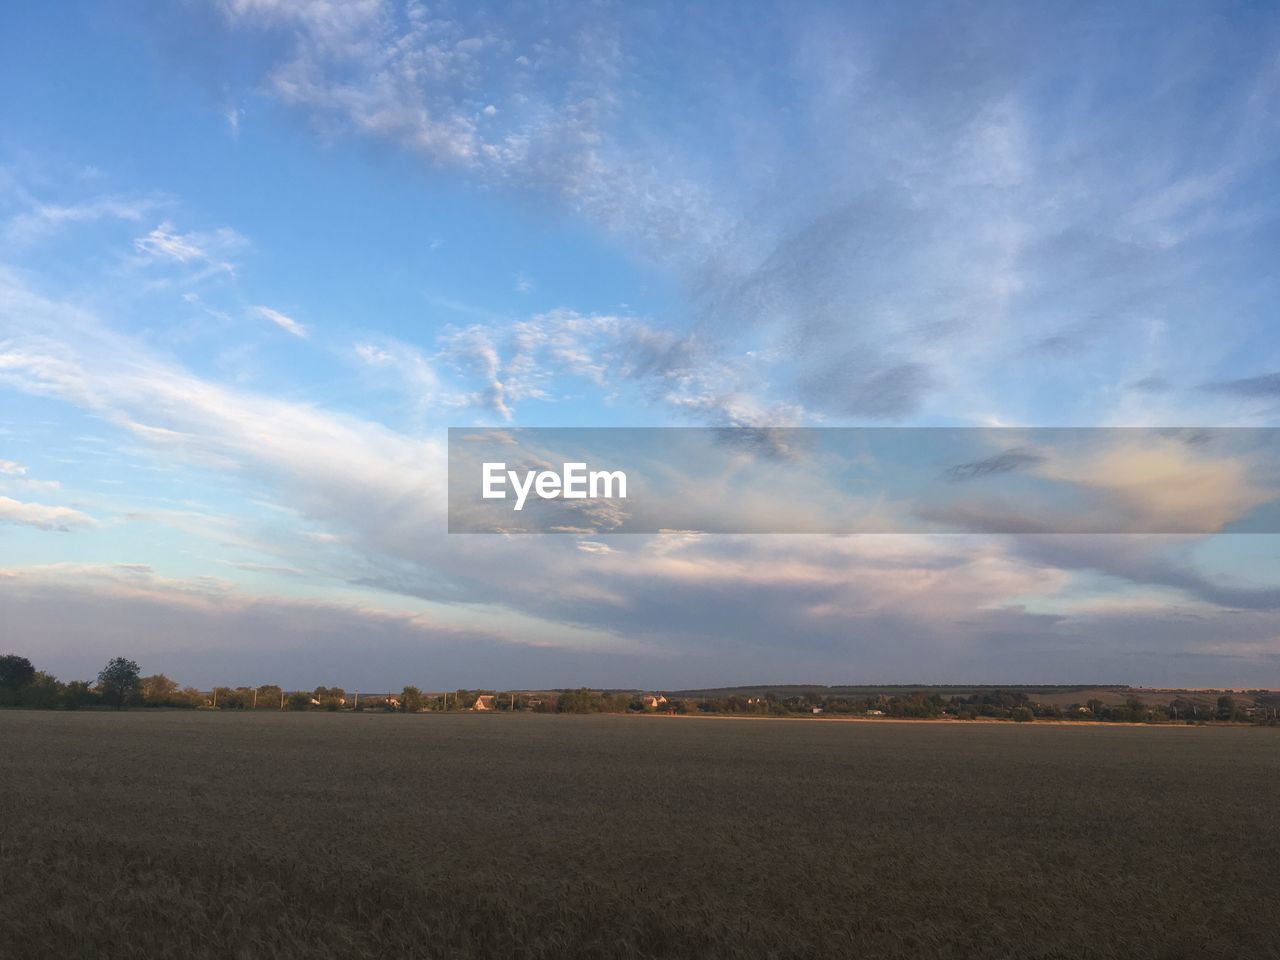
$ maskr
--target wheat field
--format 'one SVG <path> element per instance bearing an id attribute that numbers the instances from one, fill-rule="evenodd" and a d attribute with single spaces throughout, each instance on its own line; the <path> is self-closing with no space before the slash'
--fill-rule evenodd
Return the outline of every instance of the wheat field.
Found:
<path id="1" fill-rule="evenodd" d="M 3 958 L 571 958 L 752 957 L 1157 958 L 1280 955 L 1280 735 L 1267 729 L 734 720 L 607 716 L 157 712 L 6 712 L 0 712 L 0 951 Z"/>

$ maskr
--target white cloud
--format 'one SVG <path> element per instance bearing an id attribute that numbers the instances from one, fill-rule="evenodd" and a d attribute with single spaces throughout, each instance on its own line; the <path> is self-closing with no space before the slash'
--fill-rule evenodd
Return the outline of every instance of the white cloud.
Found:
<path id="1" fill-rule="evenodd" d="M 0 495 L 0 521 L 30 526 L 45 530 L 68 531 L 74 528 L 95 526 L 96 522 L 90 517 L 79 511 L 68 507 L 43 505 L 38 503 L 20 501 Z"/>
<path id="2" fill-rule="evenodd" d="M 281 31 L 291 40 L 287 54 L 268 72 L 267 89 L 282 102 L 306 112 L 324 137 L 354 135 L 392 142 L 436 164 L 458 167 L 489 183 L 549 193 L 569 207 L 632 239 L 641 238 L 647 253 L 664 259 L 670 250 L 705 252 L 704 245 L 729 225 L 710 191 L 682 173 L 681 157 L 651 153 L 638 157 L 610 137 L 607 127 L 617 114 L 625 60 L 619 26 L 597 12 L 543 10 L 528 22 L 515 15 L 498 21 L 477 9 L 450 19 L 429 15 L 415 4 L 314 2 L 285 5 L 274 0 L 230 0 L 221 5 L 230 23 L 240 28 Z M 492 93 L 511 105 L 499 112 Z"/>
<path id="3" fill-rule="evenodd" d="M 232 138 L 235 139 L 239 137 L 241 121 L 244 115 L 244 109 L 234 104 L 230 104 L 223 110 L 223 116 L 228 125 L 228 129 Z"/>
<path id="4" fill-rule="evenodd" d="M 422 413 L 432 409 L 466 407 L 470 402 L 466 396 L 446 390 L 441 383 L 433 361 L 417 348 L 391 338 L 383 338 L 378 344 L 362 343 L 355 344 L 355 354 L 365 365 L 393 373 L 403 388 L 408 392 L 417 411 Z"/>
<path id="5" fill-rule="evenodd" d="M 64 399 L 131 433 L 164 461 L 181 460 L 204 468 L 253 475 L 284 490 L 288 501 L 306 517 L 329 518 L 335 531 L 358 529 L 393 550 L 430 527 L 430 518 L 443 516 L 444 494 L 441 444 L 400 435 L 377 423 L 219 385 L 155 357 L 136 341 L 111 333 L 85 312 L 41 297 L 0 273 L 0 328 L 8 335 L 0 344 L 0 385 Z M 45 335 L 48 330 L 59 330 L 59 340 Z"/>
<path id="6" fill-rule="evenodd" d="M 11 218 L 4 226 L 4 235 L 11 244 L 19 245 L 38 241 L 66 225 L 87 223 L 103 220 L 116 220 L 136 223 L 160 205 L 158 200 L 107 196 L 83 202 L 66 204 L 39 203 Z"/>
<path id="7" fill-rule="evenodd" d="M 309 335 L 308 328 L 292 318 L 274 309 L 260 305 L 253 308 L 254 312 L 260 317 L 270 321 L 286 332 L 296 337 L 306 339 Z"/>
<path id="8" fill-rule="evenodd" d="M 180 233 L 171 221 L 164 221 L 147 234 L 134 239 L 133 247 L 143 257 L 145 262 L 178 264 L 184 266 L 194 266 L 199 268 L 191 279 L 202 279 L 219 273 L 235 274 L 233 255 L 248 245 L 246 239 L 231 228 L 223 227 L 213 231 Z"/>
<path id="9" fill-rule="evenodd" d="M 756 357 L 727 358 L 710 355 L 695 337 L 673 333 L 638 317 L 557 309 L 514 321 L 495 320 L 470 326 L 445 328 L 431 347 L 422 348 L 388 338 L 356 344 L 355 353 L 366 364 L 394 371 L 419 406 L 485 409 L 507 423 L 514 419 L 520 404 L 531 401 L 556 402 L 576 399 L 584 389 L 605 390 L 611 396 L 630 388 L 646 401 L 664 406 L 679 417 L 708 421 L 720 425 L 793 425 L 803 421 L 803 410 L 762 397 L 768 382 Z"/>

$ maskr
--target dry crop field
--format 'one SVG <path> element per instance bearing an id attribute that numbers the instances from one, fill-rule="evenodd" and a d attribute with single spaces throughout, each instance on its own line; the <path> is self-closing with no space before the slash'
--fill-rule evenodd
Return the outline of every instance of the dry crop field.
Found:
<path id="1" fill-rule="evenodd" d="M 771 721 L 623 717 L 617 716 L 0 712 L 0 955 L 6 958 L 721 957 L 1275 957 L 1280 943 L 1280 735 L 1269 729 Z"/>

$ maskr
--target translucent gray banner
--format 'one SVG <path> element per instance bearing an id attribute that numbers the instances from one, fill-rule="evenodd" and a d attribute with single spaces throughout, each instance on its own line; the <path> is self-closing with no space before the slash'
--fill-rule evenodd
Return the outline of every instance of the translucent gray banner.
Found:
<path id="1" fill-rule="evenodd" d="M 1280 430 L 1257 428 L 532 428 L 512 429 L 456 428 L 449 431 L 449 533 L 653 533 L 669 531 L 712 533 L 1113 533 L 1188 534 L 1280 532 Z"/>

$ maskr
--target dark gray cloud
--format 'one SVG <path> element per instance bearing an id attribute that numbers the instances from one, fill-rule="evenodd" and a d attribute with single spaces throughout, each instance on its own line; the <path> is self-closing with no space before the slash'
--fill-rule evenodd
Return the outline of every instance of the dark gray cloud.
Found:
<path id="1" fill-rule="evenodd" d="M 796 391 L 800 401 L 813 411 L 849 419 L 901 420 L 918 412 L 925 393 L 932 384 L 932 377 L 926 365 L 917 362 L 870 356 L 862 351 L 854 351 L 831 360 L 815 363 L 796 380 Z"/>
<path id="2" fill-rule="evenodd" d="M 1064 359 L 1078 355 L 1086 351 L 1094 334 L 1088 330 L 1071 330 L 1042 337 L 1029 347 L 1029 353 L 1041 355 L 1056 359 Z"/>
<path id="3" fill-rule="evenodd" d="M 1153 375 L 1139 379 L 1131 384 L 1132 389 L 1146 393 L 1166 393 L 1172 390 L 1172 386 L 1167 380 L 1162 377 Z"/>
<path id="4" fill-rule="evenodd" d="M 1247 399 L 1280 399 L 1280 372 L 1251 377 L 1213 382 L 1204 385 L 1203 389 L 1210 392 L 1229 395 Z"/>
<path id="5" fill-rule="evenodd" d="M 1035 450 L 1027 448 L 1012 448 L 990 457 L 953 466 L 945 472 L 949 480 L 958 481 L 977 479 L 985 476 L 1005 474 L 1025 470 L 1044 462 L 1046 458 Z"/>

